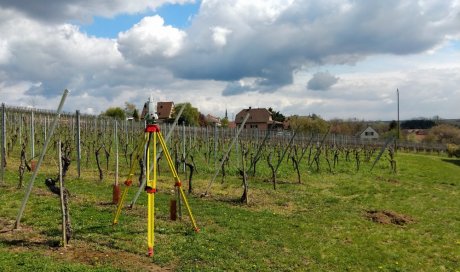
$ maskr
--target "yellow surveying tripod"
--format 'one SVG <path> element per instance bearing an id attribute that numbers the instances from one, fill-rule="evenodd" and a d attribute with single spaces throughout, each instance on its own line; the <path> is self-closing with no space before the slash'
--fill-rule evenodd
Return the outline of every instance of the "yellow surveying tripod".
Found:
<path id="1" fill-rule="evenodd" d="M 175 182 L 174 186 L 178 189 L 180 196 L 183 200 L 195 231 L 200 232 L 197 226 L 190 207 L 183 189 L 182 188 L 182 184 L 179 178 L 176 170 L 163 137 L 160 131 L 160 127 L 156 124 L 153 111 L 153 100 L 151 96 L 149 103 L 149 112 L 146 116 L 147 123 L 142 144 L 138 148 L 136 152 L 136 158 L 146 145 L 146 185 L 145 190 L 148 196 L 148 222 L 147 226 L 148 230 L 147 240 L 148 244 L 148 256 L 153 256 L 154 248 L 154 228 L 155 194 L 157 191 L 157 158 L 157 141 L 159 142 L 164 153 Z M 133 163 L 125 183 L 125 187 L 118 204 L 113 222 L 114 226 L 118 221 L 128 189 L 132 185 L 132 181 L 134 174 L 134 163 Z M 153 169 L 152 178 L 150 175 L 150 166 L 151 160 L 153 163 Z M 151 144 L 153 150 L 152 159 L 150 156 Z"/>

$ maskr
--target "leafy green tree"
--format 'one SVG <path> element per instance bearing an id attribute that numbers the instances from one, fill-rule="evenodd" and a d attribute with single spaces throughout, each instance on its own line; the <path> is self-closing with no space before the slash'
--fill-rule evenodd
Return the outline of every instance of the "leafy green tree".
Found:
<path id="1" fill-rule="evenodd" d="M 294 115 L 296 116 L 291 116 L 289 119 L 290 125 L 292 129 L 297 130 L 301 132 L 306 132 L 319 133 L 323 134 L 327 132 L 329 128 L 329 123 L 317 115 L 304 116 L 300 116 Z"/>
<path id="2" fill-rule="evenodd" d="M 223 128 L 227 128 L 229 126 L 229 122 L 228 117 L 223 117 L 225 118 L 221 119 L 221 125 Z"/>
<path id="3" fill-rule="evenodd" d="M 273 121 L 277 121 L 281 122 L 285 121 L 286 117 L 278 111 L 274 111 L 271 107 L 267 110 L 272 114 L 272 119 Z"/>
<path id="4" fill-rule="evenodd" d="M 139 113 L 137 109 L 134 109 L 132 116 L 135 121 L 139 121 L 140 119 Z"/>
<path id="5" fill-rule="evenodd" d="M 185 108 L 181 116 L 178 121 L 179 124 L 182 124 L 194 126 L 198 126 L 199 124 L 199 118 L 200 114 L 197 108 L 193 107 L 188 101 L 187 103 L 180 103 L 175 105 L 175 110 L 173 114 L 173 120 L 176 117 L 178 112 L 180 112 L 181 108 L 185 106 Z"/>
<path id="6" fill-rule="evenodd" d="M 409 120 L 401 122 L 401 129 L 429 129 L 436 125 L 434 121 L 425 119 L 416 119 L 412 120 Z"/>
<path id="7" fill-rule="evenodd" d="M 389 125 L 389 129 L 388 130 L 390 131 L 394 129 L 397 129 L 398 124 L 397 123 L 395 120 L 392 120 Z"/>
<path id="8" fill-rule="evenodd" d="M 122 108 L 118 107 L 111 107 L 101 114 L 101 115 L 110 117 L 115 118 L 121 120 L 125 119 L 126 117 L 125 111 Z"/>

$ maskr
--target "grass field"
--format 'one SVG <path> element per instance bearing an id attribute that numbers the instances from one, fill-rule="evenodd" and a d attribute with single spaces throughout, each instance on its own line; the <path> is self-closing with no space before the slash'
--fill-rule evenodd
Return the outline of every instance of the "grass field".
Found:
<path id="1" fill-rule="evenodd" d="M 44 184 L 44 176 L 54 176 L 57 171 L 52 165 L 44 168 L 45 173 L 38 176 L 22 221 L 22 229 L 11 232 L 25 189 L 17 189 L 17 167 L 9 167 L 0 190 L 0 271 L 160 271 L 164 270 L 195 271 L 374 271 L 460 271 L 460 160 L 435 156 L 398 153 L 398 174 L 391 174 L 386 162 L 380 162 L 371 174 L 367 163 L 360 172 L 355 172 L 352 165 L 343 165 L 343 171 L 311 173 L 303 165 L 302 184 L 298 184 L 294 170 L 284 167 L 276 192 L 267 180 L 269 172 L 249 180 L 249 205 L 240 204 L 238 200 L 242 193 L 241 182 L 237 176 L 230 177 L 222 184 L 219 179 L 213 185 L 210 196 L 201 198 L 200 194 L 204 191 L 212 175 L 200 173 L 194 179 L 195 193 L 188 197 L 201 232 L 195 234 L 185 213 L 182 220 L 169 221 L 169 200 L 174 197 L 173 182 L 167 173 L 160 177 L 156 197 L 155 258 L 146 258 L 146 198 L 144 192 L 133 210 L 123 210 L 118 226 L 111 225 L 115 206 L 111 205 L 112 181 L 97 182 L 96 173 L 86 173 L 82 179 L 70 178 L 76 174 L 70 171 L 66 186 L 72 194 L 70 201 L 74 237 L 66 249 L 60 247 L 60 209 L 58 197 L 49 192 Z M 137 188 L 130 188 L 128 199 L 131 200 Z"/>

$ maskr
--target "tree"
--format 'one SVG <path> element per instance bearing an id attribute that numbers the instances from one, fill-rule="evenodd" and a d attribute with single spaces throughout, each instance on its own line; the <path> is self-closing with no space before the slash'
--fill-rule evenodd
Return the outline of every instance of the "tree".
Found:
<path id="1" fill-rule="evenodd" d="M 403 121 L 401 124 L 401 129 L 429 129 L 436 125 L 434 121 L 425 119 L 413 119 L 415 120 L 411 120 Z"/>
<path id="2" fill-rule="evenodd" d="M 229 126 L 229 122 L 228 117 L 223 117 L 225 118 L 221 119 L 221 125 L 223 128 L 227 128 Z"/>
<path id="3" fill-rule="evenodd" d="M 267 110 L 272 114 L 272 119 L 273 121 L 277 121 L 281 122 L 285 121 L 286 117 L 278 111 L 274 111 L 271 107 Z"/>
<path id="4" fill-rule="evenodd" d="M 125 112 L 125 116 L 132 117 L 133 117 L 134 120 L 139 121 L 140 117 L 139 118 L 139 113 L 135 105 L 131 103 L 127 102 L 125 102 L 125 106 L 124 110 Z"/>
<path id="5" fill-rule="evenodd" d="M 140 119 L 140 117 L 137 109 L 134 109 L 132 116 L 135 121 L 139 121 Z"/>
<path id="6" fill-rule="evenodd" d="M 321 133 L 322 134 L 327 133 L 329 126 L 328 122 L 324 120 L 319 116 L 318 115 L 304 116 L 300 116 L 294 115 L 296 116 L 291 116 L 289 119 L 291 128 L 298 131 L 303 132 Z"/>
<path id="7" fill-rule="evenodd" d="M 111 107 L 101 114 L 101 115 L 110 117 L 115 118 L 121 120 L 125 119 L 126 117 L 125 111 L 122 108 L 118 107 Z"/>
<path id="8" fill-rule="evenodd" d="M 460 128 L 457 127 L 452 125 L 446 124 L 442 124 L 437 126 L 436 126 L 431 129 L 430 130 L 425 140 L 426 141 L 430 142 L 431 141 L 444 143 L 449 144 L 455 144 L 459 145 L 460 143 Z"/>
<path id="9" fill-rule="evenodd" d="M 184 103 L 180 103 L 175 105 L 175 110 L 173 114 L 173 119 L 176 117 L 178 112 L 182 109 L 180 108 L 185 107 L 184 111 L 179 119 L 178 123 L 181 124 L 189 125 L 194 126 L 198 126 L 199 124 L 199 118 L 200 114 L 197 108 L 194 107 L 188 102 Z"/>
<path id="10" fill-rule="evenodd" d="M 201 113 L 199 113 L 199 120 L 198 122 L 200 127 L 206 127 L 207 125 L 207 121 L 205 115 Z"/>
<path id="11" fill-rule="evenodd" d="M 388 130 L 390 131 L 394 129 L 397 129 L 398 124 L 397 123 L 395 120 L 392 120 L 389 125 L 389 129 Z"/>

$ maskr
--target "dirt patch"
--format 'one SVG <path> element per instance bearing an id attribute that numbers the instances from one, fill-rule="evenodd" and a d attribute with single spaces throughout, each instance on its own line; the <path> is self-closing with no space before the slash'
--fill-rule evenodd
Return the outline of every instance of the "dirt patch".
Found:
<path id="1" fill-rule="evenodd" d="M 386 178 L 379 176 L 375 178 L 379 181 L 383 181 L 394 184 L 399 184 L 400 182 L 399 180 L 392 178 Z"/>
<path id="2" fill-rule="evenodd" d="M 401 183 L 400 182 L 400 181 L 396 179 L 388 179 L 387 182 L 397 184 Z"/>
<path id="3" fill-rule="evenodd" d="M 133 253 L 114 249 L 91 242 L 79 240 L 72 240 L 70 245 L 65 248 L 59 246 L 59 241 L 54 238 L 52 239 L 28 226 L 22 225 L 20 230 L 13 230 L 15 220 L 8 220 L 4 218 L 0 218 L 0 242 L 8 246 L 8 250 L 14 252 L 29 252 L 33 251 L 60 261 L 79 263 L 95 267 L 108 266 L 120 269 L 126 271 L 170 271 L 174 269 L 161 267 L 153 263 L 151 258 Z"/>
<path id="4" fill-rule="evenodd" d="M 58 258 L 66 261 L 83 263 L 89 265 L 97 267 L 100 266 L 109 266 L 128 271 L 171 271 L 171 269 L 161 267 L 152 263 L 152 259 L 146 256 L 141 256 L 130 252 L 114 250 L 92 243 L 86 243 L 82 241 L 74 241 L 74 243 L 66 248 L 60 247 L 51 248 L 43 253 L 53 258 Z"/>
<path id="5" fill-rule="evenodd" d="M 395 213 L 397 212 L 387 211 L 370 210 L 365 212 L 365 217 L 374 222 L 384 224 L 391 224 L 396 225 L 403 226 L 410 223 L 413 223 L 414 221 L 411 217 L 401 214 Z"/>

